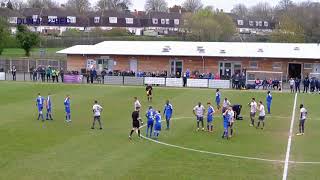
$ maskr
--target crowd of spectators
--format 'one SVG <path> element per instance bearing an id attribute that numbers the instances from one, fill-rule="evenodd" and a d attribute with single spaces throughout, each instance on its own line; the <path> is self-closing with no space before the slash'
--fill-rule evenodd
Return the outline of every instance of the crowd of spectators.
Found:
<path id="1" fill-rule="evenodd" d="M 34 81 L 38 81 L 39 80 L 43 82 L 59 82 L 59 78 L 60 79 L 62 83 L 64 80 L 64 76 L 65 72 L 64 72 L 63 68 L 56 68 L 49 66 L 43 66 L 39 65 L 38 67 L 31 67 L 29 70 L 30 76 L 30 80 Z M 14 76 L 13 75 L 13 79 L 16 80 Z"/>

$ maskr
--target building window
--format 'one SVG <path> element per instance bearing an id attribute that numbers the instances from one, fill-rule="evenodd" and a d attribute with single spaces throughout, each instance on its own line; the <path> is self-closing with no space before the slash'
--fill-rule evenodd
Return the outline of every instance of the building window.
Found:
<path id="1" fill-rule="evenodd" d="M 117 17 L 109 17 L 109 23 L 114 24 L 118 23 L 117 22 Z"/>
<path id="2" fill-rule="evenodd" d="M 158 24 L 158 19 L 153 18 L 152 21 L 153 24 Z"/>
<path id="3" fill-rule="evenodd" d="M 274 62 L 272 65 L 273 70 L 281 70 L 282 68 L 282 63 L 278 62 Z"/>
<path id="4" fill-rule="evenodd" d="M 313 64 L 311 63 L 304 63 L 304 69 L 313 69 Z"/>
<path id="5" fill-rule="evenodd" d="M 170 19 L 166 19 L 166 24 L 169 25 L 170 23 Z"/>
<path id="6" fill-rule="evenodd" d="M 264 21 L 264 26 L 267 27 L 269 26 L 269 23 L 266 21 Z"/>
<path id="7" fill-rule="evenodd" d="M 95 24 L 100 23 L 100 17 L 94 17 L 94 23 L 97 23 Z"/>
<path id="8" fill-rule="evenodd" d="M 11 24 L 17 24 L 17 17 L 9 17 L 8 22 Z"/>
<path id="9" fill-rule="evenodd" d="M 174 19 L 174 23 L 175 25 L 179 25 L 180 24 L 180 20 L 178 19 Z"/>
<path id="10" fill-rule="evenodd" d="M 134 21 L 133 18 L 125 18 L 126 22 L 126 24 L 133 24 Z"/>
<path id="11" fill-rule="evenodd" d="M 249 68 L 254 69 L 258 69 L 258 62 L 256 61 L 250 61 L 249 64 Z"/>
<path id="12" fill-rule="evenodd" d="M 161 19 L 161 24 L 165 24 L 165 19 Z"/>
<path id="13" fill-rule="evenodd" d="M 48 16 L 48 23 L 52 23 L 57 21 L 57 16 Z"/>
<path id="14" fill-rule="evenodd" d="M 67 16 L 68 23 L 74 23 L 72 24 L 76 23 L 76 17 L 72 16 Z"/>
<path id="15" fill-rule="evenodd" d="M 242 20 L 237 20 L 237 24 L 240 26 L 243 26 L 244 25 L 244 21 Z"/>
<path id="16" fill-rule="evenodd" d="M 253 27 L 254 25 L 254 21 L 249 21 L 249 26 Z"/>

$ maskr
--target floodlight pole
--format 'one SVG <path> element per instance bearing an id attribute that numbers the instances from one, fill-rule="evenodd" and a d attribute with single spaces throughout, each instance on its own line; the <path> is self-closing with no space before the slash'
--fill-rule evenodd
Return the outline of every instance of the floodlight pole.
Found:
<path id="1" fill-rule="evenodd" d="M 200 57 L 202 57 L 202 61 L 203 73 L 205 72 L 205 60 L 203 56 Z"/>

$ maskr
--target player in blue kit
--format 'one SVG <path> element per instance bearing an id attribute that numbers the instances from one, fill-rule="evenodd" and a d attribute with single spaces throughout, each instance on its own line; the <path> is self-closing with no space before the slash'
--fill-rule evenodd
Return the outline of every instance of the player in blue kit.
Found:
<path id="1" fill-rule="evenodd" d="M 220 109 L 221 95 L 220 91 L 219 90 L 218 88 L 216 91 L 216 96 L 215 100 L 217 107 L 218 111 Z"/>
<path id="2" fill-rule="evenodd" d="M 49 93 L 48 96 L 46 100 L 46 107 L 47 111 L 46 116 L 46 120 L 49 120 L 50 117 L 50 120 L 53 120 L 52 115 L 52 107 L 51 96 Z"/>
<path id="3" fill-rule="evenodd" d="M 207 104 L 208 105 L 207 116 L 207 128 L 208 132 L 213 132 L 213 116 L 215 112 L 213 107 L 209 101 Z"/>
<path id="4" fill-rule="evenodd" d="M 229 113 L 229 107 L 227 107 L 227 108 L 223 114 L 223 125 L 224 131 L 222 137 L 222 138 L 226 138 L 229 139 L 228 133 L 228 129 L 230 124 L 230 117 L 231 113 Z"/>
<path id="5" fill-rule="evenodd" d="M 272 92 L 268 91 L 266 99 L 267 105 L 268 114 L 272 113 L 271 112 L 272 97 L 271 93 Z"/>
<path id="6" fill-rule="evenodd" d="M 150 137 L 152 137 L 152 133 L 154 124 L 154 120 L 155 112 L 152 107 L 153 106 L 149 106 L 149 109 L 146 114 L 147 120 L 147 124 L 146 137 L 148 137 L 149 129 L 150 131 Z"/>
<path id="7" fill-rule="evenodd" d="M 157 139 L 158 139 L 161 129 L 161 115 L 159 110 L 157 113 L 156 111 L 155 117 L 155 121 L 154 134 L 154 138 Z"/>
<path id="8" fill-rule="evenodd" d="M 64 101 L 65 110 L 66 114 L 66 122 L 69 122 L 67 123 L 71 122 L 71 106 L 69 105 L 71 105 L 70 101 L 70 97 L 68 94 Z"/>
<path id="9" fill-rule="evenodd" d="M 170 104 L 169 100 L 167 100 L 164 108 L 164 112 L 163 113 L 166 119 L 167 130 L 171 129 L 170 128 L 170 122 L 173 112 L 173 108 L 172 104 Z"/>
<path id="10" fill-rule="evenodd" d="M 37 120 L 40 120 L 40 116 L 43 122 L 44 121 L 43 112 L 42 113 L 44 104 L 44 99 L 40 94 L 39 92 L 38 95 L 38 96 L 36 100 L 36 105 L 38 109 L 38 116 Z"/>

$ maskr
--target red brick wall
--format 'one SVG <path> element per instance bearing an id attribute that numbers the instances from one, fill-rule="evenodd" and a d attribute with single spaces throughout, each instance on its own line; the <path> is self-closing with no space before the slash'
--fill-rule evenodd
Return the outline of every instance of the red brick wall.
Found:
<path id="1" fill-rule="evenodd" d="M 318 61 L 312 60 L 303 60 L 279 59 L 275 59 L 259 58 L 261 59 L 253 58 L 242 58 L 210 57 L 191 57 L 181 57 L 159 56 L 133 56 L 111 55 L 106 55 L 113 59 L 116 63 L 114 70 L 126 71 L 130 70 L 130 59 L 136 59 L 138 62 L 138 71 L 153 72 L 162 71 L 166 71 L 170 72 L 170 60 L 176 59 L 183 61 L 183 69 L 184 71 L 188 69 L 192 71 L 198 71 L 203 72 L 203 62 L 204 64 L 204 72 L 211 72 L 215 73 L 219 72 L 219 62 L 223 61 L 238 62 L 242 63 L 242 68 L 246 68 L 247 70 L 268 71 L 282 71 L 286 76 L 288 69 L 288 62 L 297 63 L 318 63 Z M 76 55 L 67 55 L 67 62 L 68 70 L 76 70 L 80 71 L 80 69 L 85 68 L 86 59 L 93 59 L 101 57 L 101 55 L 92 55 L 88 56 Z M 250 61 L 256 61 L 258 64 L 258 68 L 255 69 L 250 67 Z M 273 63 L 280 63 L 282 64 L 281 68 L 277 69 L 273 69 Z M 311 70 L 303 70 L 303 74 L 311 72 Z"/>

